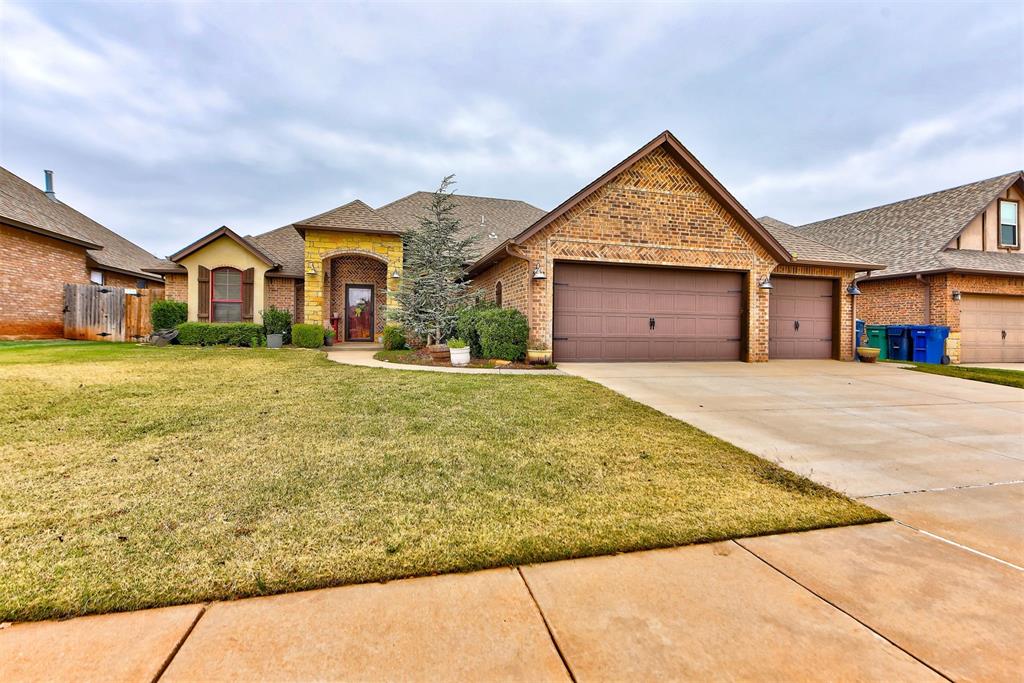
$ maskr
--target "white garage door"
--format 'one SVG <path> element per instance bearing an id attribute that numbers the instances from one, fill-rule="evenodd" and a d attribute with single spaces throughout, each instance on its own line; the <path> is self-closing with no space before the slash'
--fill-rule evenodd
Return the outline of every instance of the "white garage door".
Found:
<path id="1" fill-rule="evenodd" d="M 1024 296 L 1008 296 L 964 294 L 961 303 L 961 362 L 967 363 L 996 362 L 1024 362 Z"/>

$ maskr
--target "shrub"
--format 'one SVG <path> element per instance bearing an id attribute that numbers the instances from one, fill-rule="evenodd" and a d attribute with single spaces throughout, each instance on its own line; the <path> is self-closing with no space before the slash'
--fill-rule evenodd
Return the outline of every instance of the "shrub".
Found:
<path id="1" fill-rule="evenodd" d="M 459 349 L 467 347 L 467 343 L 463 340 L 456 338 L 452 338 L 447 341 L 447 345 L 449 349 Z"/>
<path id="2" fill-rule="evenodd" d="M 280 334 L 284 335 L 284 342 L 288 344 L 292 322 L 292 317 L 291 312 L 271 306 L 263 312 L 263 323 L 265 334 Z"/>
<path id="3" fill-rule="evenodd" d="M 479 335 L 481 350 L 481 357 L 514 361 L 523 357 L 527 349 L 529 330 L 527 319 L 521 312 L 513 308 L 493 308 L 482 312 L 478 315 L 476 328 Z"/>
<path id="4" fill-rule="evenodd" d="M 456 332 L 459 338 L 467 342 L 471 350 L 471 355 L 475 357 L 484 357 L 480 342 L 478 327 L 479 318 L 485 311 L 498 309 L 495 304 L 488 302 L 482 302 L 460 311 L 456 324 Z"/>
<path id="5" fill-rule="evenodd" d="M 383 346 L 384 350 L 403 350 L 407 348 L 404 331 L 400 326 L 394 325 L 388 325 L 384 328 L 383 335 Z"/>
<path id="6" fill-rule="evenodd" d="M 187 322 L 176 326 L 179 333 L 177 340 L 180 344 L 205 346 L 223 344 L 237 346 L 260 346 L 264 343 L 263 326 L 253 323 L 221 323 Z"/>
<path id="7" fill-rule="evenodd" d="M 324 343 L 325 335 L 325 331 L 322 326 L 315 324 L 294 324 L 291 329 L 291 333 L 292 343 L 297 346 L 305 348 L 312 348 L 319 349 Z"/>
<path id="8" fill-rule="evenodd" d="M 187 321 L 187 304 L 184 302 L 162 299 L 155 299 L 151 305 L 151 313 L 150 313 L 153 330 L 172 329 Z"/>

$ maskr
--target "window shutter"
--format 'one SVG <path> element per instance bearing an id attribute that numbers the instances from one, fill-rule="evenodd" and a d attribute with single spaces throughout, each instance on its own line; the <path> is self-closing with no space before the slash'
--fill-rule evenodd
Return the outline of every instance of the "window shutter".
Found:
<path id="1" fill-rule="evenodd" d="M 201 321 L 209 321 L 210 317 L 210 302 L 211 298 L 210 279 L 210 270 L 202 266 L 198 266 L 198 309 L 197 318 Z"/>
<path id="2" fill-rule="evenodd" d="M 254 268 L 250 268 L 242 271 L 242 284 L 241 288 L 242 308 L 242 320 L 245 322 L 252 322 L 253 318 L 253 304 L 254 282 Z"/>

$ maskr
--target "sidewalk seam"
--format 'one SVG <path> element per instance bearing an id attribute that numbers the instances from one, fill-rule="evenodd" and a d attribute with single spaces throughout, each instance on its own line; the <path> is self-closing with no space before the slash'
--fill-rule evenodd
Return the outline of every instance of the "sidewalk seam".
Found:
<path id="1" fill-rule="evenodd" d="M 522 570 L 521 566 L 516 566 L 516 570 L 520 577 L 543 622 L 550 639 L 572 682 L 576 683 L 577 679 L 572 669 L 555 636 L 551 626 L 532 590 Z"/>
<path id="2" fill-rule="evenodd" d="M 194 620 L 165 660 L 157 673 L 151 681 L 155 683 L 161 679 L 169 666 L 193 631 L 200 620 L 204 615 L 210 603 L 205 603 L 200 605 L 200 609 Z"/>
<path id="3" fill-rule="evenodd" d="M 788 574 L 741 543 L 742 539 L 733 539 L 734 543 L 772 569 L 843 614 L 847 616 L 894 647 L 946 680 L 952 683 L 954 679 L 898 644 L 851 613 Z"/>
<path id="4" fill-rule="evenodd" d="M 1015 564 L 953 540 L 929 531 L 914 526 L 910 524 L 894 518 L 892 519 L 895 523 L 913 531 L 925 535 L 934 539 L 987 559 L 1000 563 L 1018 571 L 1024 571 L 1024 567 L 1019 566 Z"/>

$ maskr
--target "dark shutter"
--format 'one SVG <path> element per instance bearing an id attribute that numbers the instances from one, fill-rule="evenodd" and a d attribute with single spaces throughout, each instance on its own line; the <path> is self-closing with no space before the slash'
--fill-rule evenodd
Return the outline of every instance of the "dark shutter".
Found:
<path id="1" fill-rule="evenodd" d="M 211 298 L 210 279 L 210 270 L 202 266 L 198 266 L 198 311 L 197 318 L 201 321 L 209 321 L 210 317 L 210 302 Z"/>
<path id="2" fill-rule="evenodd" d="M 245 322 L 252 322 L 253 318 L 253 304 L 254 282 L 254 268 L 250 268 L 242 271 L 242 284 L 241 288 L 242 308 L 242 320 Z"/>

